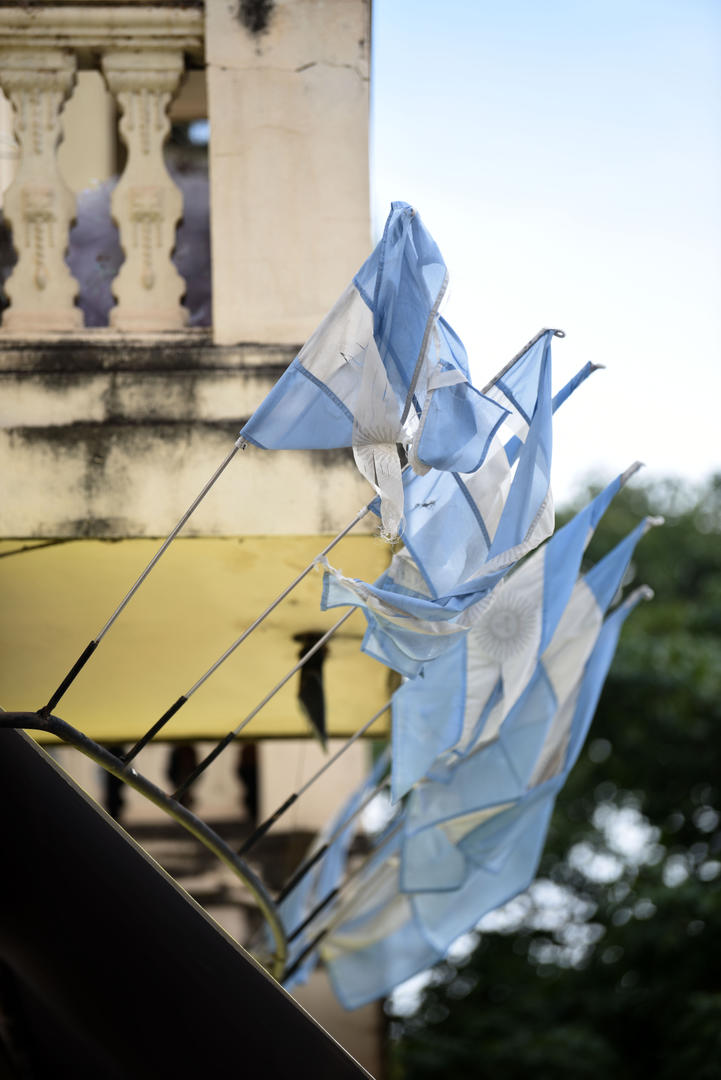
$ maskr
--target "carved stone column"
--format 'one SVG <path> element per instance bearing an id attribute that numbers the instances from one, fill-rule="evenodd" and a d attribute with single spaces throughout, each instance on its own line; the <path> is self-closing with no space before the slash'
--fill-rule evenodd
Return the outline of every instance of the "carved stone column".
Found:
<path id="1" fill-rule="evenodd" d="M 0 85 L 13 105 L 16 135 L 20 152 L 16 175 L 4 197 L 4 213 L 11 227 L 18 261 L 5 286 L 10 304 L 3 317 L 3 327 L 9 330 L 38 331 L 73 330 L 83 325 L 82 312 L 72 304 L 78 287 L 64 260 L 70 225 L 75 214 L 75 198 L 59 173 L 56 150 L 62 136 L 60 116 L 64 102 L 71 92 L 75 77 L 76 61 L 72 52 L 56 49 L 22 49 L 0 50 Z"/>
<path id="2" fill-rule="evenodd" d="M 165 168 L 162 150 L 170 125 L 166 110 L 180 80 L 184 66 L 182 53 L 174 51 L 122 51 L 105 52 L 101 62 L 106 81 L 122 112 L 119 129 L 128 150 L 127 165 L 112 195 L 111 210 L 119 229 L 125 260 L 113 284 L 117 305 L 110 311 L 110 324 L 118 329 L 137 332 L 179 329 L 187 324 L 188 312 L 180 303 L 186 285 L 170 260 L 177 225 L 182 215 L 182 195 Z"/>

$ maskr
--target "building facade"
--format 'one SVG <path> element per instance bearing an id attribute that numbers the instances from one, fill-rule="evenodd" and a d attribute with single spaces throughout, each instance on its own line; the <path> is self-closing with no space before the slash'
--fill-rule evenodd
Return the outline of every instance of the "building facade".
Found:
<path id="1" fill-rule="evenodd" d="M 39 708 L 235 443 L 239 430 L 370 252 L 368 153 L 370 14 L 368 0 L 218 0 L 179 4 L 86 2 L 0 6 L 0 168 L 5 236 L 2 254 L 3 308 L 0 326 L 0 565 L 3 707 L 18 710 Z M 118 620 L 56 711 L 103 744 L 129 744 L 191 686 L 373 494 L 355 472 L 350 452 L 272 453 L 249 448 L 236 456 Z M 164 727 L 165 745 L 146 749 L 138 767 L 167 787 L 168 747 L 217 739 L 236 725 L 296 662 L 306 641 L 328 630 L 338 615 L 319 611 L 320 576 L 314 571 Z M 284 687 L 243 733 L 257 746 L 260 817 L 269 813 L 325 759 L 310 732 L 295 678 Z M 357 612 L 332 639 L 322 670 L 331 751 L 390 696 L 387 671 L 359 653 L 364 623 Z M 315 830 L 367 767 L 368 746 L 353 747 L 342 767 L 294 809 L 292 829 Z M 389 560 L 369 514 L 335 550 L 332 560 L 350 574 L 372 580 Z M 201 782 L 198 810 L 220 817 L 239 812 L 236 747 Z M 88 789 L 102 788 L 92 766 L 54 749 Z M 377 1045 L 378 1013 L 374 1009 L 355 1020 L 365 1047 Z M 128 821 L 143 821 L 149 810 L 133 795 L 124 806 Z"/>

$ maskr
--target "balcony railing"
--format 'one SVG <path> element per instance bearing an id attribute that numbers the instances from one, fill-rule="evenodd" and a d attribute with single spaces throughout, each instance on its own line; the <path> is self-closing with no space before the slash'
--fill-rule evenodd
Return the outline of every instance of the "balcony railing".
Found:
<path id="1" fill-rule="evenodd" d="M 74 304 L 79 286 L 65 260 L 70 227 L 76 215 L 76 200 L 59 170 L 57 152 L 62 136 L 62 110 L 73 93 L 78 70 L 99 69 L 119 109 L 119 134 L 127 149 L 126 163 L 112 194 L 111 210 L 125 258 L 111 286 L 116 301 L 109 315 L 110 327 L 130 333 L 180 330 L 188 323 L 188 312 L 181 302 L 186 285 L 171 260 L 178 223 L 183 215 L 183 196 L 164 165 L 163 146 L 169 130 L 168 107 L 180 84 L 188 61 L 202 64 L 204 23 L 202 7 L 88 4 L 0 8 L 0 87 L 12 105 L 18 152 L 16 173 L 4 196 L 4 212 L 18 260 L 4 286 L 10 304 L 3 315 L 2 330 L 26 334 L 79 330 L 83 324 L 82 310 Z"/>

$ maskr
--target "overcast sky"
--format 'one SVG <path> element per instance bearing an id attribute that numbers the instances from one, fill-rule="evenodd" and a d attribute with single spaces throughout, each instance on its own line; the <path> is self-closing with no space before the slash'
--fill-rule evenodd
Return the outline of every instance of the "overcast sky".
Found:
<path id="1" fill-rule="evenodd" d="M 564 500 L 590 472 L 607 479 L 638 458 L 646 462 L 648 476 L 673 472 L 696 479 L 721 466 L 721 8 L 720 0 L 503 0 L 374 0 L 372 139 L 372 202 L 375 233 L 379 237 L 391 199 L 414 204 L 445 255 L 452 285 L 444 313 L 466 344 L 476 385 L 481 385 L 543 326 L 563 327 L 568 337 L 553 344 L 556 387 L 588 360 L 606 364 L 559 413 L 555 429 L 554 490 Z"/>

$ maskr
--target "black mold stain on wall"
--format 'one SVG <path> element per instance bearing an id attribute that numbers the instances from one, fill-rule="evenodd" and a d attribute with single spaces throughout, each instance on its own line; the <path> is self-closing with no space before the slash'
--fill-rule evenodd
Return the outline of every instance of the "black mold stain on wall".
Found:
<path id="1" fill-rule="evenodd" d="M 237 17 L 242 25 L 252 34 L 259 34 L 267 30 L 274 5 L 274 0 L 239 0 Z"/>

